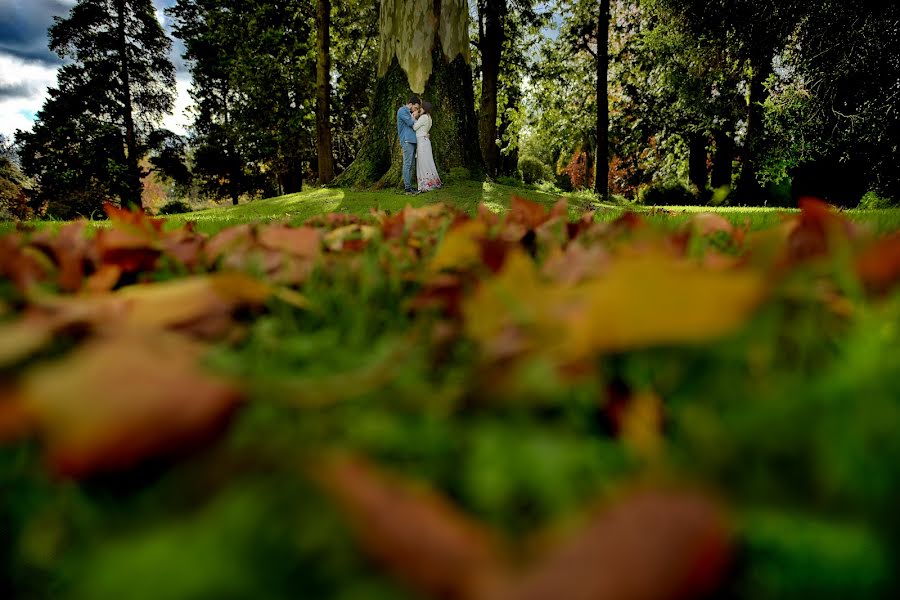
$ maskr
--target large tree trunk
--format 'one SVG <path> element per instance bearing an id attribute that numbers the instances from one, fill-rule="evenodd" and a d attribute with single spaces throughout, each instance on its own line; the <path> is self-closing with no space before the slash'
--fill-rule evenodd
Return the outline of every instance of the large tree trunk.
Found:
<path id="1" fill-rule="evenodd" d="M 126 35 L 126 14 L 127 8 L 125 0 L 116 0 L 117 22 L 116 31 L 120 64 L 122 115 L 125 131 L 126 161 L 126 190 L 122 199 L 122 205 L 134 207 L 142 207 L 141 200 L 142 185 L 140 179 L 139 157 L 133 113 L 129 68 L 128 47 Z"/>
<path id="2" fill-rule="evenodd" d="M 768 54 L 762 54 L 751 59 L 752 78 L 751 76 L 749 103 L 747 115 L 747 131 L 743 149 L 741 170 L 737 184 L 736 195 L 741 203 L 762 205 L 766 199 L 764 190 L 756 178 L 756 173 L 762 151 L 764 129 L 763 116 L 763 104 L 766 98 L 765 81 L 772 72 L 772 56 Z"/>
<path id="3" fill-rule="evenodd" d="M 486 172 L 489 176 L 494 177 L 498 174 L 500 158 L 500 150 L 496 142 L 497 136 L 497 107 L 498 84 L 503 45 L 505 40 L 504 19 L 507 9 L 505 0 L 481 0 L 480 7 L 479 48 L 481 52 L 482 74 L 479 120 L 479 139 Z"/>
<path id="4" fill-rule="evenodd" d="M 693 132 L 688 135 L 689 155 L 688 164 L 689 178 L 690 182 L 697 188 L 697 193 L 701 196 L 705 195 L 707 184 L 707 136 L 701 132 Z"/>
<path id="5" fill-rule="evenodd" d="M 725 131 L 721 129 L 717 129 L 714 133 L 715 151 L 713 157 L 713 161 L 711 177 L 711 185 L 715 190 L 724 186 L 731 186 L 732 180 L 733 142 L 731 136 Z"/>
<path id="6" fill-rule="evenodd" d="M 433 52 L 434 69 L 421 96 L 433 104 L 433 126 L 431 130 L 431 140 L 435 162 L 443 179 L 454 168 L 466 168 L 471 176 L 482 172 L 481 152 L 478 143 L 471 70 L 460 56 L 448 64 L 439 46 Z M 360 187 L 373 185 L 378 188 L 389 187 L 402 187 L 402 160 L 397 131 L 396 112 L 407 100 L 411 93 L 406 75 L 395 59 L 384 76 L 377 81 L 367 136 L 357 157 L 344 173 L 333 181 L 338 185 Z"/>
<path id="7" fill-rule="evenodd" d="M 474 108 L 474 94 L 472 74 L 468 61 L 467 3 L 463 0 L 435 0 L 423 3 L 418 0 L 382 0 L 380 18 L 379 72 L 365 140 L 356 159 L 334 182 L 338 185 L 351 186 L 401 187 L 402 162 L 397 133 L 396 113 L 413 92 L 433 104 L 433 123 L 431 139 L 435 162 L 442 178 L 453 168 L 465 168 L 471 176 L 481 174 L 483 167 Z M 426 44 L 419 43 L 423 37 Z"/>
<path id="8" fill-rule="evenodd" d="M 330 121 L 330 95 L 331 91 L 330 80 L 331 63 L 330 56 L 330 22 L 331 4 L 330 0 L 318 0 L 316 24 L 317 28 L 317 71 L 316 104 L 317 156 L 319 184 L 327 184 L 332 180 L 334 175 L 331 126 Z"/>
<path id="9" fill-rule="evenodd" d="M 597 88 L 596 151 L 596 169 L 594 185 L 595 192 L 602 198 L 607 198 L 609 193 L 608 187 L 609 167 L 608 134 L 609 124 L 608 101 L 608 64 L 609 54 L 608 50 L 610 11 L 610 0 L 601 0 L 598 17 L 597 34 Z"/>

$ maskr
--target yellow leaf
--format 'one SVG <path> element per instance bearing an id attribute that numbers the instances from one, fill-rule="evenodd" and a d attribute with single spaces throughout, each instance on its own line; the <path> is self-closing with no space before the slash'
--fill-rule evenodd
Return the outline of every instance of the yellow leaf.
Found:
<path id="1" fill-rule="evenodd" d="M 481 262 L 481 256 L 479 240 L 486 235 L 487 226 L 482 220 L 470 220 L 449 231 L 444 237 L 429 265 L 429 271 L 435 273 L 445 269 L 462 269 Z"/>
<path id="2" fill-rule="evenodd" d="M 703 342 L 731 333 L 744 323 L 765 296 L 767 286 L 762 275 L 753 271 L 712 271 L 661 253 L 652 255 L 623 258 L 613 263 L 605 277 L 579 286 L 574 293 L 584 296 L 584 312 L 570 315 L 567 319 L 569 338 L 564 350 L 574 357 L 581 357 L 599 351 L 615 351 L 660 345 Z"/>

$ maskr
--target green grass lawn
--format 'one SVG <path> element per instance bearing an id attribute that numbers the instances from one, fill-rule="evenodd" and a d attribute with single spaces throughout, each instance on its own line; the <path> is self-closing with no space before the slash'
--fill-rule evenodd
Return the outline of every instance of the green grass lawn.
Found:
<path id="1" fill-rule="evenodd" d="M 298 225 L 312 217 L 331 212 L 366 215 L 373 209 L 395 213 L 407 205 L 415 207 L 441 202 L 473 214 L 482 203 L 495 212 L 505 212 L 513 195 L 549 206 L 563 196 L 568 200 L 570 216 L 574 218 L 589 210 L 595 211 L 595 219 L 599 221 L 613 220 L 628 210 L 640 211 L 652 222 L 673 227 L 679 226 L 697 212 L 715 212 L 741 226 L 749 220 L 750 229 L 761 229 L 778 223 L 784 214 L 797 211 L 785 208 L 682 206 L 656 207 L 597 201 L 596 196 L 587 192 L 558 192 L 531 187 L 517 187 L 488 182 L 464 180 L 450 182 L 441 189 L 410 197 L 394 190 L 361 191 L 337 188 L 310 187 L 302 192 L 244 202 L 237 206 L 221 206 L 166 217 L 170 227 L 177 227 L 188 221 L 195 222 L 198 231 L 211 234 L 227 227 L 244 223 L 283 221 Z M 850 210 L 845 212 L 852 220 L 868 224 L 879 232 L 900 231 L 900 208 L 871 210 Z M 58 221 L 35 221 L 28 224 L 38 227 L 57 227 L 63 223 Z M 15 222 L 1 222 L 0 233 L 13 230 Z"/>
<path id="2" fill-rule="evenodd" d="M 531 188 L 517 187 L 478 181 L 461 181 L 451 183 L 438 190 L 414 196 L 407 196 L 394 190 L 362 191 L 334 188 L 310 188 L 302 192 L 246 202 L 236 206 L 216 207 L 168 217 L 173 227 L 188 221 L 195 222 L 199 231 L 213 233 L 232 225 L 257 222 L 282 221 L 299 224 L 314 216 L 330 212 L 340 212 L 364 216 L 374 209 L 395 212 L 408 205 L 415 207 L 441 202 L 473 214 L 482 203 L 495 212 L 503 212 L 509 207 L 511 196 L 518 196 L 549 206 L 562 197 L 568 199 L 570 214 L 573 218 L 588 210 L 594 210 L 596 219 L 602 221 L 614 220 L 627 210 L 634 210 L 645 214 L 650 221 L 677 227 L 698 212 L 717 212 L 736 224 L 743 224 L 749 219 L 751 229 L 765 228 L 779 222 L 782 214 L 796 209 L 756 207 L 715 207 L 693 206 L 652 207 L 598 202 L 593 194 L 582 192 L 558 193 Z M 878 210 L 851 210 L 845 212 L 855 221 L 870 223 L 877 231 L 892 231 L 900 229 L 900 209 L 882 209 Z"/>

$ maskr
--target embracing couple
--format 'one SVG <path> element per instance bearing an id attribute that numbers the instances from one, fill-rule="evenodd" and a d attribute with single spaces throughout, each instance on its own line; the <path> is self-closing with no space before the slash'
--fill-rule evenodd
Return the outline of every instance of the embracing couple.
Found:
<path id="1" fill-rule="evenodd" d="M 399 107 L 397 114 L 397 123 L 398 133 L 403 155 L 403 181 L 406 194 L 416 194 L 441 187 L 442 183 L 438 175 L 432 152 L 429 132 L 432 126 L 431 105 L 428 101 L 423 102 L 416 96 L 411 96 L 406 105 Z M 412 187 L 412 168 L 414 158 L 416 164 L 417 188 Z"/>

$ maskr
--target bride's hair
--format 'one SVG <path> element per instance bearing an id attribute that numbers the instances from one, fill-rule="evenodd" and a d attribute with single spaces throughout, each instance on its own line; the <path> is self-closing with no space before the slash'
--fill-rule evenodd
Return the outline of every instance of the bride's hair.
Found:
<path id="1" fill-rule="evenodd" d="M 427 101 L 423 101 L 421 104 L 422 110 L 424 114 L 432 115 L 431 114 L 432 109 L 432 105 L 431 103 Z"/>

